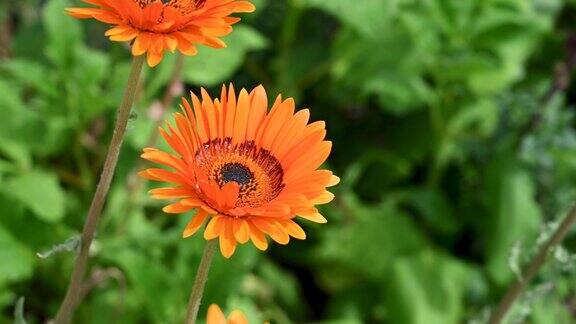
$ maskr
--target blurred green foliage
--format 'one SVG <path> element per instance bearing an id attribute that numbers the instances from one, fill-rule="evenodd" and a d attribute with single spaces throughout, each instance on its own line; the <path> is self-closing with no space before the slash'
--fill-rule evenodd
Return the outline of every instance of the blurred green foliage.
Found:
<path id="1" fill-rule="evenodd" d="M 295 96 L 300 107 L 311 107 L 314 120 L 325 119 L 335 147 L 328 166 L 343 178 L 336 190 L 337 199 L 323 210 L 330 222 L 326 226 L 304 223 L 309 239 L 271 248 L 265 254 L 243 245 L 230 261 L 217 256 L 209 280 L 201 316 L 209 303 L 219 303 L 227 312 L 240 307 L 252 321 L 352 323 L 373 322 L 420 324 L 483 322 L 488 308 L 496 303 L 515 274 L 551 232 L 549 228 L 576 196 L 576 139 L 574 109 L 576 87 L 568 85 L 576 58 L 576 2 L 565 0 L 329 0 L 253 0 L 259 9 L 237 25 L 224 51 L 201 48 L 198 56 L 186 58 L 183 76 L 188 91 L 204 86 L 215 96 L 221 84 L 233 81 L 237 87 L 264 84 L 272 96 Z M 76 2 L 69 0 L 1 1 L 0 5 L 0 116 L 0 323 L 19 322 L 40 323 L 53 316 L 64 294 L 74 257 L 67 252 L 40 259 L 36 254 L 68 240 L 81 230 L 111 134 L 114 114 L 126 81 L 130 59 L 126 44 L 109 43 L 104 37 L 105 26 L 95 22 L 80 22 L 65 16 L 62 9 Z M 155 130 L 154 108 L 170 80 L 175 58 L 170 55 L 157 69 L 147 69 L 108 204 L 93 249 L 86 296 L 75 319 L 79 323 L 180 323 L 204 243 L 199 235 L 182 241 L 180 232 L 190 216 L 166 216 L 146 195 L 146 188 L 133 185 L 133 171 L 141 163 L 137 156 Z M 576 316 L 576 236 L 574 230 L 509 317 L 509 323 L 574 323 Z M 26 305 L 14 308 L 19 297 L 26 296 Z"/>

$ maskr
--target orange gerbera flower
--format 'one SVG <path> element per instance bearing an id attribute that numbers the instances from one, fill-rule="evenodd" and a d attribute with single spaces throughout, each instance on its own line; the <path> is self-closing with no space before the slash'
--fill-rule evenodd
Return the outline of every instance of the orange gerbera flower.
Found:
<path id="1" fill-rule="evenodd" d="M 234 310 L 227 319 L 222 311 L 219 306 L 215 304 L 210 304 L 208 311 L 206 324 L 248 324 L 248 321 L 245 316 L 242 312 L 238 310 Z"/>
<path id="2" fill-rule="evenodd" d="M 183 237 L 192 236 L 209 217 L 210 219 L 203 236 L 208 240 L 219 238 L 221 253 L 228 258 L 234 253 L 237 243 L 244 244 L 250 239 L 259 250 L 267 250 L 266 234 L 279 244 L 288 244 L 290 236 L 299 239 L 305 239 L 305 233 L 293 219 L 297 216 L 319 223 L 327 222 L 314 205 L 329 203 L 335 197 L 325 188 L 337 184 L 340 180 L 329 171 L 316 169 L 327 159 L 333 143 L 324 140 L 326 134 L 325 123 L 321 121 L 308 124 L 309 110 L 305 109 L 295 112 L 295 104 L 292 98 L 283 101 L 279 95 L 269 113 L 266 92 L 261 85 L 249 93 L 243 89 L 237 98 L 232 85 L 228 90 L 223 86 L 220 100 L 212 100 L 202 88 L 202 101 L 192 93 L 192 106 L 183 98 L 182 113 L 175 113 L 175 128 L 168 123 L 167 130 L 159 130 L 177 156 L 150 147 L 144 150 L 142 158 L 171 167 L 173 171 L 155 168 L 142 171 L 141 176 L 153 180 L 175 183 L 174 187 L 161 188 L 151 190 L 152 197 L 158 199 L 181 199 L 163 209 L 168 213 L 183 213 L 197 208 L 197 213 L 184 230 Z"/>
<path id="3" fill-rule="evenodd" d="M 224 0 L 82 0 L 97 7 L 87 8 L 68 8 L 67 12 L 73 17 L 83 19 L 92 18 L 115 26 L 107 31 L 105 35 L 113 41 L 134 41 L 132 48 L 132 55 L 137 56 L 147 53 L 147 61 L 150 66 L 156 66 L 162 59 L 165 51 L 169 50 L 173 52 L 177 49 L 185 55 L 193 55 L 197 53 L 196 44 L 202 44 L 216 48 L 222 48 L 226 46 L 224 42 L 218 38 L 229 34 L 232 30 L 232 25 L 241 19 L 228 16 L 234 13 L 243 12 L 251 12 L 255 10 L 253 4 L 247 1 Z"/>

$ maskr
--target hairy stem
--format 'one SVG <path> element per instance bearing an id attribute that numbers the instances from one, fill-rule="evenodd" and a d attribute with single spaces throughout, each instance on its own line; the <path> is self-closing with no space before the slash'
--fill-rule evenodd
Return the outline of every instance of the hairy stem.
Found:
<path id="1" fill-rule="evenodd" d="M 489 322 L 491 324 L 496 324 L 501 322 L 508 311 L 521 294 L 525 288 L 533 279 L 541 268 L 545 263 L 549 253 L 556 246 L 560 244 L 576 221 L 576 204 L 574 204 L 567 215 L 552 236 L 540 250 L 536 256 L 529 265 L 525 272 L 524 276 L 518 281 L 509 287 L 504 297 L 496 309 L 492 313 Z"/>
<path id="2" fill-rule="evenodd" d="M 89 250 L 100 219 L 102 210 L 114 175 L 126 128 L 130 115 L 131 110 L 135 97 L 135 93 L 138 86 L 145 56 L 141 55 L 133 58 L 132 66 L 127 86 L 120 106 L 117 113 L 116 123 L 112 139 L 110 143 L 100 180 L 97 186 L 82 233 L 80 251 L 76 258 L 73 271 L 66 295 L 58 311 L 55 321 L 56 324 L 62 324 L 69 323 L 72 315 L 77 305 L 82 289 L 82 282 L 85 275 L 89 254 Z"/>
<path id="3" fill-rule="evenodd" d="M 195 324 L 204 290 L 208 274 L 216 248 L 218 244 L 218 239 L 213 239 L 206 244 L 197 273 L 190 297 L 188 306 L 185 324 Z"/>

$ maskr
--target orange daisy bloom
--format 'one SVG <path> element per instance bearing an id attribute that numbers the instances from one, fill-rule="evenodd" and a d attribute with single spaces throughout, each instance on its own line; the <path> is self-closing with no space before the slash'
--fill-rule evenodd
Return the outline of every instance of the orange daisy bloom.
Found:
<path id="1" fill-rule="evenodd" d="M 208 311 L 206 324 L 248 324 L 248 320 L 242 312 L 238 310 L 234 310 L 227 319 L 222 311 L 219 306 L 215 304 L 210 304 Z"/>
<path id="2" fill-rule="evenodd" d="M 143 170 L 139 175 L 152 180 L 174 183 L 171 187 L 153 189 L 150 193 L 154 199 L 181 199 L 163 209 L 166 213 L 184 213 L 196 208 L 197 212 L 182 233 L 185 238 L 194 234 L 206 220 L 210 219 L 204 232 L 205 240 L 219 238 L 220 250 L 225 257 L 231 257 L 238 243 L 242 244 L 250 240 L 259 250 L 266 250 L 268 245 L 265 234 L 280 244 L 288 244 L 290 236 L 299 239 L 305 239 L 305 233 L 294 220 L 297 216 L 319 223 L 326 223 L 325 219 L 314 205 L 329 203 L 335 196 L 325 189 L 338 183 L 340 179 L 328 170 L 317 170 L 331 152 L 332 143 L 324 140 L 326 132 L 323 120 L 308 124 L 310 112 L 306 108 L 295 113 L 295 104 L 292 98 L 283 101 L 279 95 L 269 113 L 266 93 L 263 87 L 259 86 L 249 93 L 242 88 L 237 98 L 234 87 L 222 88 L 221 99 L 212 100 L 203 88 L 201 100 L 192 93 L 192 107 L 184 97 L 181 106 L 183 113 L 175 113 L 175 127 L 167 123 L 166 130 L 160 129 L 162 135 L 177 155 L 170 154 L 153 148 L 144 149 L 143 158 L 170 167 L 173 171 L 157 168 Z"/>
<path id="3" fill-rule="evenodd" d="M 150 66 L 156 66 L 162 59 L 165 51 L 169 50 L 173 52 L 177 49 L 185 55 L 193 55 L 197 53 L 196 45 L 201 44 L 216 48 L 226 47 L 225 43 L 218 38 L 229 34 L 232 30 L 232 25 L 238 22 L 240 18 L 228 16 L 234 13 L 255 11 L 254 5 L 247 1 L 224 0 L 82 0 L 97 7 L 87 8 L 68 8 L 67 12 L 75 18 L 84 19 L 92 18 L 115 26 L 104 33 L 113 41 L 134 41 L 132 47 L 132 55 L 137 56 L 147 53 L 147 61 Z"/>

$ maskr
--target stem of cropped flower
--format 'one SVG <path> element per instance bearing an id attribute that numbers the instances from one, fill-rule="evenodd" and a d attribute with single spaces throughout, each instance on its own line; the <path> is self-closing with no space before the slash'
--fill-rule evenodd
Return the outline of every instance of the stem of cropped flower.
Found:
<path id="1" fill-rule="evenodd" d="M 494 312 L 492 312 L 489 322 L 489 324 L 497 324 L 501 322 L 508 311 L 525 288 L 533 279 L 541 268 L 545 263 L 548 255 L 552 249 L 554 247 L 561 243 L 569 231 L 576 221 L 576 204 L 574 204 L 567 215 L 553 235 L 540 250 L 539 252 L 529 265 L 523 277 L 509 288 L 504 297 Z"/>
<path id="2" fill-rule="evenodd" d="M 68 323 L 77 305 L 82 288 L 82 283 L 86 270 L 90 247 L 100 220 L 101 214 L 115 171 L 131 110 L 135 97 L 135 93 L 138 86 L 142 69 L 145 59 L 145 55 L 133 57 L 132 66 L 127 86 L 123 98 L 122 102 L 117 113 L 116 123 L 113 135 L 109 147 L 100 180 L 97 186 L 82 233 L 80 251 L 76 258 L 72 274 L 66 295 L 60 307 L 55 320 L 55 324 L 61 324 Z"/>
<path id="3" fill-rule="evenodd" d="M 217 239 L 212 240 L 208 241 L 205 247 L 200 264 L 198 268 L 195 280 L 190 297 L 188 306 L 185 324 L 195 324 L 204 290 L 207 279 L 207 277 L 218 243 Z"/>

